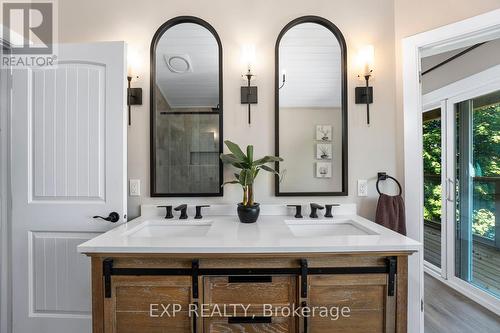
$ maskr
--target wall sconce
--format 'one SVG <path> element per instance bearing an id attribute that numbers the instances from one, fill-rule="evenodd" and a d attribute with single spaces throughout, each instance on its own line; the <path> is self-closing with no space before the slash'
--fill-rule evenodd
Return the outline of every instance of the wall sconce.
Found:
<path id="1" fill-rule="evenodd" d="M 137 54 L 129 50 L 127 59 L 128 63 L 127 70 L 127 79 L 128 83 L 127 88 L 127 95 L 128 117 L 128 125 L 131 126 L 131 105 L 142 105 L 142 88 L 131 88 L 131 82 L 134 77 L 133 73 L 136 73 L 136 69 L 139 67 Z M 135 74 L 135 78 L 139 78 L 139 76 Z"/>
<path id="2" fill-rule="evenodd" d="M 357 66 L 359 71 L 358 78 L 364 78 L 366 85 L 363 87 L 355 87 L 355 104 L 366 104 L 367 108 L 367 124 L 370 124 L 370 113 L 369 106 L 373 101 L 373 87 L 369 87 L 369 81 L 372 76 L 373 71 L 374 55 L 374 48 L 371 44 L 360 49 L 358 53 L 357 60 Z"/>
<path id="3" fill-rule="evenodd" d="M 128 124 L 130 127 L 131 123 L 131 105 L 142 105 L 142 88 L 131 88 L 131 82 L 133 77 L 130 75 L 128 75 L 127 78 L 128 83 L 127 92 L 128 118 Z M 135 77 L 138 78 L 138 76 Z"/>
<path id="4" fill-rule="evenodd" d="M 248 104 L 248 124 L 251 124 L 251 104 L 257 104 L 258 99 L 257 90 L 257 86 L 251 86 L 251 81 L 256 75 L 252 72 L 252 68 L 255 63 L 255 47 L 252 45 L 246 45 L 242 47 L 242 52 L 241 54 L 242 58 L 242 62 L 247 68 L 247 72 L 241 76 L 247 80 L 247 86 L 241 86 L 241 104 Z"/>

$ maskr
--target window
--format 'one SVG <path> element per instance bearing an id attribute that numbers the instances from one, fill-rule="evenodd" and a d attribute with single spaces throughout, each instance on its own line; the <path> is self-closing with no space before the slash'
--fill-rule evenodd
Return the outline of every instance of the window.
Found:
<path id="1" fill-rule="evenodd" d="M 423 159 L 424 181 L 424 211 L 423 215 L 424 219 L 424 260 L 441 269 L 441 262 L 442 212 L 442 194 L 441 177 L 442 165 L 441 161 L 442 155 L 442 135 L 441 108 L 423 112 Z"/>
<path id="2" fill-rule="evenodd" d="M 456 121 L 455 139 L 456 167 L 456 205 L 455 276 L 500 298 L 500 230 L 499 226 L 500 202 L 500 90 L 493 93 L 456 103 L 454 108 Z"/>

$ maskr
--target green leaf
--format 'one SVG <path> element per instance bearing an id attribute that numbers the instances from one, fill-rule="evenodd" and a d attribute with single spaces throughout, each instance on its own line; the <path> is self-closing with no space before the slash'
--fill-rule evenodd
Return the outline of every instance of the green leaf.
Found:
<path id="1" fill-rule="evenodd" d="M 237 180 L 231 180 L 233 181 L 228 181 L 224 182 L 221 186 L 222 187 L 228 184 L 237 184 L 241 183 Z"/>
<path id="2" fill-rule="evenodd" d="M 247 160 L 250 165 L 252 164 L 253 160 L 253 147 L 254 149 L 253 145 L 248 145 L 247 148 Z"/>
<path id="3" fill-rule="evenodd" d="M 222 163 L 229 164 L 239 169 L 243 169 L 246 168 L 246 164 L 235 157 L 234 156 L 233 154 L 222 154 L 221 153 L 220 158 L 222 161 Z"/>
<path id="4" fill-rule="evenodd" d="M 221 154 L 220 157 L 223 163 L 228 164 L 232 164 L 236 166 L 235 164 L 241 164 L 245 162 L 243 161 L 232 154 Z"/>
<path id="5" fill-rule="evenodd" d="M 279 157 L 273 156 L 266 156 L 253 162 L 253 165 L 256 166 L 262 165 L 267 163 L 274 162 L 283 161 L 283 159 Z"/>
<path id="6" fill-rule="evenodd" d="M 234 155 L 236 158 L 241 160 L 242 161 L 246 161 L 247 159 L 247 157 L 243 152 L 238 145 L 228 140 L 224 141 L 224 142 L 228 148 Z"/>
<path id="7" fill-rule="evenodd" d="M 274 174 L 279 175 L 279 173 L 272 168 L 270 167 L 265 165 L 261 165 L 260 168 L 264 170 Z"/>

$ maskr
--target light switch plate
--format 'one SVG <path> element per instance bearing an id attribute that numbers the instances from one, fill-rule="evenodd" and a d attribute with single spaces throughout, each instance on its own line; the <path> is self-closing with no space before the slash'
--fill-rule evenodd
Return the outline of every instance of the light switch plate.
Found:
<path id="1" fill-rule="evenodd" d="M 368 189 L 367 180 L 361 179 L 362 180 L 358 180 L 357 186 L 358 196 L 360 197 L 364 197 L 368 196 Z"/>
<path id="2" fill-rule="evenodd" d="M 129 195 L 132 196 L 140 196 L 140 180 L 138 179 L 130 179 L 129 182 Z"/>

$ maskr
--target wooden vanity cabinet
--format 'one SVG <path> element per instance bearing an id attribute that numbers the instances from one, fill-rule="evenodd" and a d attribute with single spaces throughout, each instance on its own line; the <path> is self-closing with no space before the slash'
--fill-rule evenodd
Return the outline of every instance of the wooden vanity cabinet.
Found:
<path id="1" fill-rule="evenodd" d="M 121 333 L 189 333 L 193 332 L 193 320 L 187 315 L 192 296 L 192 285 L 190 277 L 182 276 L 150 276 L 146 277 L 138 276 L 113 276 L 111 283 L 111 297 L 104 299 L 104 313 L 105 323 L 104 332 Z M 178 304 L 183 308 L 173 316 L 174 309 L 168 304 Z"/>
<path id="2" fill-rule="evenodd" d="M 92 256 L 93 321 L 93 333 L 230 333 L 235 332 L 261 333 L 303 333 L 343 332 L 356 333 L 403 333 L 407 331 L 407 253 L 378 253 L 374 254 L 306 254 L 302 256 L 230 255 L 221 258 L 204 255 L 194 256 L 179 255 L 179 257 L 159 255 L 144 257 L 138 255 Z M 263 316 L 262 304 L 271 304 L 276 309 L 299 306 L 304 301 L 309 308 L 322 307 L 333 309 L 328 317 L 315 316 L 308 318 L 285 316 L 279 311 L 268 317 Z M 187 309 L 194 303 L 203 304 L 209 312 L 215 307 L 222 308 L 226 305 L 237 304 L 250 305 L 246 314 L 240 309 L 230 317 L 189 317 Z M 235 268 L 244 268 L 256 273 L 260 269 L 282 270 L 282 274 L 222 275 L 225 269 L 233 273 Z M 183 307 L 173 318 L 164 314 L 162 305 L 175 304 Z M 303 283 L 304 272 L 299 265 L 304 256 L 308 263 L 308 273 Z M 104 259 L 112 257 L 113 263 L 112 268 L 105 266 Z M 196 273 L 192 274 L 193 257 L 198 259 Z M 393 275 L 385 271 L 386 267 L 394 267 Z M 387 266 L 388 258 L 392 258 L 393 266 Z M 152 303 L 154 312 L 157 316 L 150 316 Z M 349 311 L 342 315 L 343 307 L 348 307 Z M 286 274 L 287 270 L 298 274 Z M 215 273 L 209 270 L 216 268 Z"/>
<path id="3" fill-rule="evenodd" d="M 359 332 L 370 333 L 394 332 L 395 315 L 394 310 L 394 297 L 387 296 L 387 274 L 374 274 L 352 275 L 322 275 L 310 276 L 308 281 L 309 297 L 309 307 L 327 306 L 333 310 L 329 317 L 314 316 L 310 318 L 309 327 L 309 332 L 320 333 L 336 332 L 343 333 Z"/>

